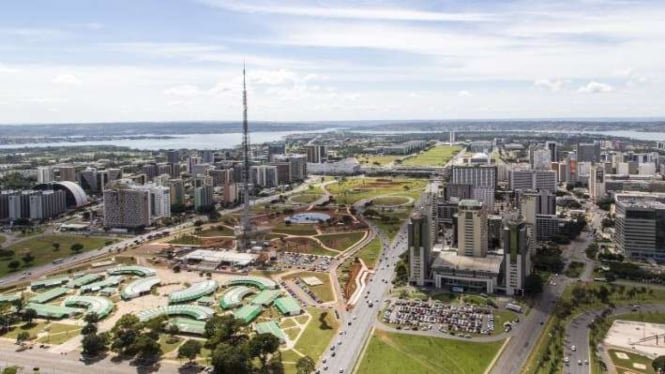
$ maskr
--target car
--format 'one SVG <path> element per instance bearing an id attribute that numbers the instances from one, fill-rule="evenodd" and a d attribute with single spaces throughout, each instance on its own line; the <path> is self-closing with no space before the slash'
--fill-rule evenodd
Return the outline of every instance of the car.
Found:
<path id="1" fill-rule="evenodd" d="M 342 369 L 341 367 L 339 370 L 339 373 L 343 373 L 344 371 L 343 367 Z"/>
<path id="2" fill-rule="evenodd" d="M 588 363 L 589 365 L 588 360 L 584 360 L 584 365 L 588 365 Z"/>
<path id="3" fill-rule="evenodd" d="M 582 365 L 582 360 L 578 360 L 578 365 Z"/>
<path id="4" fill-rule="evenodd" d="M 331 354 L 331 357 L 335 357 L 336 355 L 335 351 L 334 353 L 333 351 Z"/>
<path id="5" fill-rule="evenodd" d="M 576 346 L 574 345 L 572 345 L 571 348 L 572 351 L 576 351 Z"/>
<path id="6" fill-rule="evenodd" d="M 569 363 L 570 359 L 568 356 L 566 356 L 563 361 L 565 362 L 563 363 L 567 363 L 565 364 Z"/>
<path id="7" fill-rule="evenodd" d="M 322 364 L 323 362 L 324 364 L 327 362 L 327 358 L 324 357 L 322 360 Z"/>

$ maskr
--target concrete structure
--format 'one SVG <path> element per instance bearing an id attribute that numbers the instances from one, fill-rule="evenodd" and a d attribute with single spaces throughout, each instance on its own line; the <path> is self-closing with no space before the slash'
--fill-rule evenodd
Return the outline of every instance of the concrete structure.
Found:
<path id="1" fill-rule="evenodd" d="M 304 147 L 307 160 L 308 163 L 322 163 L 327 161 L 327 154 L 325 145 L 305 145 Z"/>
<path id="2" fill-rule="evenodd" d="M 551 162 L 558 162 L 560 161 L 559 152 L 559 146 L 557 142 L 553 141 L 547 141 L 545 144 L 545 148 L 550 151 L 550 156 Z"/>
<path id="3" fill-rule="evenodd" d="M 195 209 L 199 209 L 203 207 L 214 205 L 213 194 L 213 186 L 207 185 L 203 185 L 195 188 L 194 197 L 194 205 Z"/>
<path id="4" fill-rule="evenodd" d="M 503 263 L 505 290 L 507 295 L 522 295 L 524 292 L 525 279 L 530 274 L 531 268 L 531 258 L 529 241 L 530 239 L 527 233 L 527 226 L 523 221 L 516 217 L 508 218 L 504 223 L 503 234 L 503 241 L 504 259 Z"/>
<path id="5" fill-rule="evenodd" d="M 593 201 L 597 201 L 602 198 L 606 196 L 605 179 L 605 169 L 603 165 L 594 164 L 591 168 L 590 172 L 589 183 L 589 196 Z"/>
<path id="6" fill-rule="evenodd" d="M 545 190 L 555 192 L 557 188 L 557 175 L 555 171 L 551 170 L 512 170 L 510 173 L 510 188 L 513 190 Z"/>
<path id="7" fill-rule="evenodd" d="M 665 194 L 617 193 L 615 197 L 616 205 L 616 218 L 614 242 L 617 250 L 621 251 L 628 257 L 635 259 L 653 259 L 657 261 L 665 261 Z"/>
<path id="8" fill-rule="evenodd" d="M 503 256 L 491 255 L 484 257 L 471 257 L 460 255 L 453 251 L 442 251 L 439 256 L 434 259 L 432 266 L 433 279 L 435 287 L 440 288 L 445 288 L 453 292 L 466 292 L 493 293 L 498 285 L 498 277 L 500 273 Z"/>
<path id="9" fill-rule="evenodd" d="M 55 181 L 55 173 L 53 167 L 49 166 L 39 166 L 41 167 L 37 167 L 37 182 L 41 184 L 49 183 Z"/>
<path id="10" fill-rule="evenodd" d="M 152 223 L 151 208 L 151 198 L 149 189 L 136 188 L 134 184 L 125 183 L 121 184 L 117 184 L 111 188 L 104 191 L 104 227 L 138 228 L 148 226 Z"/>
<path id="11" fill-rule="evenodd" d="M 458 206 L 457 230 L 458 246 L 459 256 L 484 257 L 487 255 L 487 248 L 488 244 L 487 233 L 488 228 L 487 223 L 487 213 L 483 208 L 483 204 L 476 200 L 461 200 Z"/>
<path id="12" fill-rule="evenodd" d="M 599 142 L 594 142 L 592 143 L 578 143 L 576 151 L 577 157 L 577 162 L 600 162 L 600 152 L 601 150 Z"/>

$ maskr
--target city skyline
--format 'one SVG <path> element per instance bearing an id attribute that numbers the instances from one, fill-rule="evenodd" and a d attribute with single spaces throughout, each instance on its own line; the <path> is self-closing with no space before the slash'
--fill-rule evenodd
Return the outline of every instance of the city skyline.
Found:
<path id="1" fill-rule="evenodd" d="M 98 3 L 95 7 L 83 1 L 13 3 L 5 6 L 0 26 L 0 123 L 40 123 L 189 120 L 238 120 L 242 60 L 248 61 L 248 89 L 254 100 L 250 121 L 302 121 L 391 119 L 657 117 L 665 115 L 658 99 L 663 93 L 665 29 L 659 21 L 665 13 L 665 5 L 657 2 L 585 1 L 560 3 L 492 2 L 386 2 L 338 3 L 324 7 L 305 2 L 246 2 L 203 0 L 198 1 Z"/>

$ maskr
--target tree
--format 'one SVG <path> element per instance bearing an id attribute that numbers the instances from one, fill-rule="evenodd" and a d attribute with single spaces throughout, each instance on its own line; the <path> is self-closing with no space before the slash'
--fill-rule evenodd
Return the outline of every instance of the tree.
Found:
<path id="1" fill-rule="evenodd" d="M 96 334 L 98 330 L 96 324 L 87 323 L 81 330 L 81 334 L 84 335 L 89 335 Z"/>
<path id="2" fill-rule="evenodd" d="M 653 369 L 658 373 L 661 373 L 665 372 L 665 356 L 658 356 L 657 358 L 653 360 L 652 365 Z"/>
<path id="3" fill-rule="evenodd" d="M 19 344 L 29 339 L 30 338 L 30 334 L 26 331 L 22 331 L 17 335 L 16 342 Z"/>
<path id="4" fill-rule="evenodd" d="M 202 346 L 200 342 L 196 340 L 189 339 L 179 347 L 177 357 L 180 358 L 186 358 L 190 361 L 194 360 L 201 350 Z"/>
<path id="5" fill-rule="evenodd" d="M 80 243 L 75 243 L 71 245 L 70 250 L 73 252 L 77 253 L 81 252 L 84 248 L 84 246 Z"/>
<path id="6" fill-rule="evenodd" d="M 84 321 L 89 324 L 96 324 L 99 320 L 99 319 L 98 315 L 94 312 L 89 312 L 91 313 L 87 313 L 84 317 Z"/>
<path id="7" fill-rule="evenodd" d="M 150 334 L 141 334 L 136 340 L 134 344 L 133 350 L 137 352 L 139 359 L 152 361 L 157 359 L 162 353 L 161 347 L 157 340 L 153 338 Z"/>
<path id="8" fill-rule="evenodd" d="M 215 315 L 205 323 L 205 327 L 206 347 L 213 348 L 221 343 L 237 343 L 238 338 L 237 334 L 242 326 L 242 321 L 238 320 L 232 315 L 225 315 L 219 316 Z"/>
<path id="9" fill-rule="evenodd" d="M 8 267 L 13 271 L 14 271 L 19 268 L 21 264 L 20 261 L 17 260 L 13 260 L 8 263 Z"/>
<path id="10" fill-rule="evenodd" d="M 138 317 L 132 314 L 125 314 L 119 319 L 111 330 L 113 336 L 113 340 L 111 344 L 111 349 L 115 352 L 131 355 L 136 354 L 136 352 L 134 344 L 141 333 L 143 326 Z"/>
<path id="11" fill-rule="evenodd" d="M 59 251 L 60 247 L 60 243 L 56 242 L 54 242 L 52 243 L 53 251 Z"/>
<path id="12" fill-rule="evenodd" d="M 32 254 L 31 252 L 26 252 L 22 258 L 22 259 L 26 265 L 32 262 L 35 258 Z"/>
<path id="13" fill-rule="evenodd" d="M 214 373 L 225 374 L 248 374 L 252 372 L 251 358 L 245 345 L 231 345 L 226 343 L 222 343 L 215 348 L 212 357 L 212 362 L 214 369 Z"/>
<path id="14" fill-rule="evenodd" d="M 33 309 L 29 308 L 23 311 L 23 319 L 28 325 L 32 325 L 34 318 L 38 317 L 37 316 L 37 312 Z"/>
<path id="15" fill-rule="evenodd" d="M 308 356 L 304 356 L 299 359 L 296 363 L 297 374 L 308 374 L 312 373 L 315 369 L 315 363 L 312 358 Z"/>
<path id="16" fill-rule="evenodd" d="M 90 356 L 95 356 L 106 349 L 108 343 L 107 336 L 103 334 L 98 334 L 88 334 L 83 337 L 82 341 L 82 351 L 83 355 Z"/>
<path id="17" fill-rule="evenodd" d="M 261 367 L 265 369 L 267 360 L 269 355 L 272 354 L 279 349 L 280 342 L 278 338 L 272 334 L 268 333 L 261 333 L 263 334 L 258 334 L 252 337 L 248 344 L 249 352 L 252 357 L 258 357 L 261 363 Z"/>
<path id="18" fill-rule="evenodd" d="M 540 294 L 543 290 L 544 286 L 544 282 L 541 276 L 534 272 L 525 278 L 525 293 L 528 295 L 535 295 Z"/>

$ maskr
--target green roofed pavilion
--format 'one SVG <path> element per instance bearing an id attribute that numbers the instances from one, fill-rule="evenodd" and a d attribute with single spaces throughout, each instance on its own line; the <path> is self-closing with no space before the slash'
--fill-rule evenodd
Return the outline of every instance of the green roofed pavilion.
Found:
<path id="1" fill-rule="evenodd" d="M 229 309 L 237 307 L 242 305 L 242 299 L 251 293 L 255 293 L 254 289 L 244 286 L 240 286 L 231 288 L 223 294 L 219 304 L 224 310 Z"/>
<path id="2" fill-rule="evenodd" d="M 217 290 L 218 286 L 217 282 L 213 280 L 204 280 L 206 281 L 198 282 L 193 284 L 189 287 L 185 289 L 172 292 L 169 296 L 169 302 L 170 304 L 187 302 L 198 299 L 203 296 L 208 295 L 213 293 Z"/>
<path id="3" fill-rule="evenodd" d="M 296 299 L 290 296 L 278 298 L 275 302 L 275 306 L 282 314 L 291 316 L 301 314 L 302 312 L 302 308 Z"/>
<path id="4" fill-rule="evenodd" d="M 206 322 L 187 318 L 176 317 L 169 319 L 169 324 L 177 326 L 179 331 L 186 334 L 205 335 L 205 326 Z"/>
<path id="5" fill-rule="evenodd" d="M 69 277 L 66 276 L 62 277 L 58 277 L 39 280 L 31 282 L 31 289 L 34 290 L 42 288 L 47 288 L 59 286 L 63 285 L 69 282 Z"/>
<path id="6" fill-rule="evenodd" d="M 28 303 L 23 310 L 32 309 L 36 312 L 38 317 L 47 318 L 55 318 L 59 319 L 72 316 L 77 315 L 81 313 L 81 309 L 72 308 L 49 304 L 42 304 Z"/>
<path id="7" fill-rule="evenodd" d="M 275 321 L 269 321 L 267 322 L 257 323 L 255 327 L 255 331 L 260 334 L 265 333 L 269 333 L 273 335 L 279 339 L 280 343 L 285 343 L 286 340 L 283 332 Z"/>
<path id="8" fill-rule="evenodd" d="M 268 289 L 277 289 L 278 287 L 276 282 L 268 278 L 262 277 L 258 277 L 249 276 L 245 277 L 238 277 L 231 280 L 225 285 L 229 286 L 244 285 L 248 285 L 256 287 L 261 290 Z"/>
<path id="9" fill-rule="evenodd" d="M 12 303 L 18 301 L 20 298 L 20 294 L 16 293 L 18 294 L 1 294 L 0 297 L 0 305 L 6 303 Z"/>
<path id="10" fill-rule="evenodd" d="M 135 275 L 145 277 L 154 276 L 156 275 L 156 271 L 152 269 L 147 267 L 134 265 L 128 266 L 121 266 L 110 269 L 107 271 L 109 275 Z"/>
<path id="11" fill-rule="evenodd" d="M 64 305 L 68 307 L 82 306 L 87 308 L 86 313 L 95 313 L 99 319 L 102 319 L 109 315 L 113 309 L 114 305 L 112 301 L 104 297 L 92 296 L 72 296 L 65 299 Z"/>
<path id="12" fill-rule="evenodd" d="M 69 290 L 65 288 L 59 287 L 36 295 L 29 299 L 28 302 L 33 303 L 41 304 L 46 303 L 61 296 L 68 294 Z"/>
<path id="13" fill-rule="evenodd" d="M 77 278 L 69 282 L 69 287 L 79 288 L 85 285 L 95 282 L 104 278 L 104 275 L 100 273 L 95 273 L 97 274 L 87 274 Z"/>
<path id="14" fill-rule="evenodd" d="M 283 293 L 279 290 L 265 290 L 261 292 L 256 296 L 252 299 L 251 303 L 264 306 L 268 306 Z"/>
<path id="15" fill-rule="evenodd" d="M 235 318 L 242 320 L 246 324 L 250 323 L 257 317 L 261 314 L 262 310 L 261 306 L 251 304 L 253 305 L 245 305 L 233 313 Z"/>

